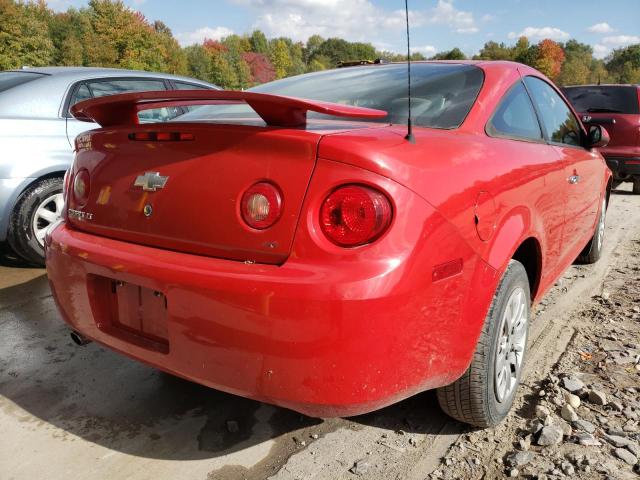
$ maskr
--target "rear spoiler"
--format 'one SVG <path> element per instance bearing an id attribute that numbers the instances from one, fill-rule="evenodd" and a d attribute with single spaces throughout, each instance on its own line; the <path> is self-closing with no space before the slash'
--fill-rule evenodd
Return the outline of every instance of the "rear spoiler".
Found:
<path id="1" fill-rule="evenodd" d="M 83 101 L 71 107 L 71 114 L 78 120 L 97 123 L 103 127 L 134 125 L 139 124 L 137 112 L 156 108 L 185 106 L 247 103 L 269 126 L 286 127 L 305 126 L 307 110 L 328 115 L 360 119 L 378 119 L 386 116 L 387 112 L 379 110 L 326 102 L 260 93 L 240 91 L 206 90 L 184 90 L 182 91 L 155 91 L 121 94 Z"/>

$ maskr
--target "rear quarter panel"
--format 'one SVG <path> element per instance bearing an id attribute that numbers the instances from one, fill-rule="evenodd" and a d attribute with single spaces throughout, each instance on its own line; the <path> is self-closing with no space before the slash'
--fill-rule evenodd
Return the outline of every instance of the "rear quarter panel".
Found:
<path id="1" fill-rule="evenodd" d="M 505 92 L 520 78 L 519 67 L 525 75 L 540 75 L 534 70 L 512 64 L 506 65 L 498 63 L 486 64 L 484 85 L 474 106 L 462 126 L 455 130 L 414 128 L 416 143 L 412 144 L 403 139 L 407 129 L 396 125 L 383 131 L 329 136 L 321 140 L 319 156 L 358 165 L 388 177 L 408 187 L 425 199 L 454 226 L 468 246 L 500 273 L 504 271 L 518 246 L 529 237 L 536 239 L 542 253 L 542 272 L 535 298 L 536 302 L 565 266 L 561 264 L 561 240 L 564 217 L 564 163 L 553 147 L 545 144 L 487 137 L 484 129 L 487 121 Z M 484 219 L 495 232 L 481 239 L 476 224 L 476 203 L 485 191 L 494 202 L 484 213 Z M 493 295 L 493 289 L 482 294 Z"/>

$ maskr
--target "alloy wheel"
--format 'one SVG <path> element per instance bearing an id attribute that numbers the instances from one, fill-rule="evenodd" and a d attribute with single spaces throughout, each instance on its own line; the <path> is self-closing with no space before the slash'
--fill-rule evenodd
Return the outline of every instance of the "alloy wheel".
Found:
<path id="1" fill-rule="evenodd" d="M 527 339 L 528 317 L 527 297 L 522 287 L 513 290 L 506 303 L 506 307 L 502 316 L 499 331 L 499 338 L 494 361 L 494 388 L 497 401 L 502 402 L 509 398 L 517 386 L 523 364 L 524 355 Z"/>
<path id="2" fill-rule="evenodd" d="M 32 223 L 33 234 L 40 245 L 44 246 L 44 238 L 47 230 L 50 226 L 61 218 L 64 206 L 64 201 L 62 193 L 56 193 L 46 198 L 39 204 L 34 213 Z"/>

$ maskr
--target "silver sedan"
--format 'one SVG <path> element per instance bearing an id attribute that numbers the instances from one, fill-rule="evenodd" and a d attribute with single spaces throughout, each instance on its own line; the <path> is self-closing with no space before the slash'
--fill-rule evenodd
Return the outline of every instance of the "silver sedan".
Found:
<path id="1" fill-rule="evenodd" d="M 97 125 L 78 121 L 69 114 L 69 107 L 82 100 L 114 94 L 141 91 L 187 89 L 217 89 L 218 87 L 195 79 L 157 73 L 111 69 L 79 67 L 46 67 L 0 72 L 0 242 L 7 241 L 14 251 L 27 262 L 41 265 L 43 261 L 43 239 L 47 227 L 61 216 L 63 207 L 62 192 L 63 176 L 73 160 L 74 137 L 83 132 L 97 127 Z M 168 121 L 187 111 L 181 108 L 162 108 L 140 112 L 140 122 Z"/>

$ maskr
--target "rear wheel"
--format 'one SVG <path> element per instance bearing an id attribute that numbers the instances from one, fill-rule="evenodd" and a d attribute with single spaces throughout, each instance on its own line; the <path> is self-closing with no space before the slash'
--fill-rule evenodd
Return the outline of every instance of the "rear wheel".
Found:
<path id="1" fill-rule="evenodd" d="M 8 236 L 8 241 L 13 250 L 26 261 L 32 264 L 40 266 L 44 265 L 44 238 L 47 228 L 61 218 L 64 202 L 62 192 L 62 178 L 55 177 L 42 180 L 28 188 L 20 197 L 11 215 Z"/>
<path id="2" fill-rule="evenodd" d="M 633 182 L 633 193 L 636 194 L 640 194 L 640 177 L 634 177 Z"/>
<path id="3" fill-rule="evenodd" d="M 602 254 L 605 231 L 606 209 L 607 209 L 606 198 L 604 198 L 601 203 L 601 207 L 597 225 L 593 236 L 589 242 L 578 257 L 576 262 L 584 264 L 592 264 L 597 262 L 600 258 Z"/>
<path id="4" fill-rule="evenodd" d="M 452 384 L 438 389 L 437 394 L 441 408 L 450 416 L 462 422 L 483 428 L 496 425 L 505 418 L 511 409 L 520 380 L 525 358 L 527 344 L 530 312 L 530 295 L 528 277 L 525 269 L 519 261 L 511 260 L 495 294 L 481 333 L 471 364 L 462 377 Z"/>

